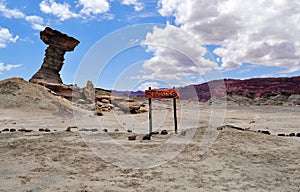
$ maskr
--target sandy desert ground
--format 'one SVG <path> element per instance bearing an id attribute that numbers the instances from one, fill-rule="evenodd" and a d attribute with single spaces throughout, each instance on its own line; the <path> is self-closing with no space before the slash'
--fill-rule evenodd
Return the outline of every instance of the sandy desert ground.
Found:
<path id="1" fill-rule="evenodd" d="M 169 131 L 169 135 L 154 135 L 150 141 L 143 141 L 142 137 L 148 132 L 148 113 L 131 115 L 127 114 L 108 113 L 101 117 L 96 116 L 90 112 L 69 114 L 44 111 L 32 112 L 28 108 L 27 112 L 12 109 L 0 109 L 0 128 L 34 130 L 31 132 L 1 132 L 0 137 L 0 191 L 106 191 L 152 191 L 193 191 L 300 191 L 300 137 L 277 137 L 279 133 L 287 134 L 300 132 L 300 106 L 240 106 L 233 104 L 210 106 L 212 105 L 183 101 L 178 101 L 178 115 L 179 133 L 175 134 L 173 130 L 173 116 L 171 102 L 167 101 L 154 101 L 153 121 L 155 132 L 165 129 Z M 137 140 L 131 142 L 126 138 L 132 134 L 137 134 Z M 51 132 L 38 132 L 39 128 L 49 128 Z M 272 135 L 259 133 L 258 130 L 268 130 Z M 69 132 L 65 131 L 69 126 L 77 126 Z M 108 134 L 102 131 L 107 128 Z M 132 129 L 132 133 L 126 131 Z M 239 130 L 234 127 L 244 129 Z"/>

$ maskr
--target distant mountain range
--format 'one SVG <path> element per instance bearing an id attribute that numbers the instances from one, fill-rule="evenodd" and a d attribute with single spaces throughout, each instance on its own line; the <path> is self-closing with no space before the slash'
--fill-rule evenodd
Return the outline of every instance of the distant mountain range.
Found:
<path id="1" fill-rule="evenodd" d="M 266 98 L 278 95 L 282 95 L 289 96 L 293 94 L 300 94 L 300 76 L 295 77 L 285 78 L 256 78 L 244 80 L 226 79 L 213 81 L 197 85 L 191 85 L 183 88 L 179 88 L 180 94 L 180 99 L 187 99 L 198 100 L 204 102 L 208 101 L 212 96 L 217 98 L 224 97 L 225 92 L 227 96 L 234 96 L 234 95 L 246 97 L 250 99 L 262 98 Z M 190 93 L 195 91 L 195 94 Z"/>
<path id="2" fill-rule="evenodd" d="M 235 96 L 239 96 L 244 97 L 248 99 L 253 100 L 261 98 L 268 98 L 280 95 L 287 98 L 292 95 L 300 95 L 300 75 L 295 77 L 269 78 L 255 78 L 243 80 L 229 79 L 220 80 L 216 80 L 201 84 L 194 85 L 190 85 L 185 87 L 178 88 L 180 96 L 180 99 L 186 100 L 190 100 L 204 102 L 210 101 L 211 97 L 217 98 L 221 98 L 225 96 L 230 98 Z M 122 95 L 126 94 L 131 96 L 144 97 L 144 91 L 131 92 L 129 91 L 111 91 L 117 95 Z"/>

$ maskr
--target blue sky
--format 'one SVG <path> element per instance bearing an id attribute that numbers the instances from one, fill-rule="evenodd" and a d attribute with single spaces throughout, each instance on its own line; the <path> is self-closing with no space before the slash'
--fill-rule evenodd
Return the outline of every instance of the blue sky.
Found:
<path id="1" fill-rule="evenodd" d="M 60 31 L 78 39 L 80 43 L 73 52 L 66 53 L 64 65 L 61 74 L 64 83 L 83 85 L 86 80 L 91 79 L 97 87 L 122 90 L 143 89 L 147 87 L 183 86 L 193 83 L 201 83 L 208 80 L 222 78 L 238 78 L 295 76 L 300 75 L 300 3 L 296 0 L 287 1 L 279 0 L 275 2 L 256 0 L 246 2 L 241 0 L 217 0 L 213 1 L 185 0 L 150 0 L 146 1 L 134 0 L 97 0 L 93 1 L 83 0 L 62 1 L 58 0 L 20 0 L 16 1 L 8 0 L 0 0 L 0 79 L 12 77 L 21 77 L 27 80 L 40 68 L 44 58 L 44 52 L 47 46 L 39 39 L 39 32 L 47 26 Z M 218 72 L 211 74 L 211 70 Z"/>

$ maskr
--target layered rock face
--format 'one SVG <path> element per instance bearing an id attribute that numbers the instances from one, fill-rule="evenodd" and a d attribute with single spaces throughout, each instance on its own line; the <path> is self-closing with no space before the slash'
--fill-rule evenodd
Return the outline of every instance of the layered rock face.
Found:
<path id="1" fill-rule="evenodd" d="M 251 104 L 260 104 L 264 103 L 269 104 L 280 104 L 283 102 L 287 102 L 293 104 L 299 104 L 300 92 L 300 76 L 295 77 L 287 78 L 258 78 L 243 80 L 236 80 L 232 79 L 218 80 L 198 85 L 192 85 L 179 89 L 180 95 L 180 99 L 193 100 L 197 101 L 205 102 L 210 100 L 212 95 L 217 98 L 227 97 L 227 99 L 244 103 Z"/>
<path id="2" fill-rule="evenodd" d="M 280 94 L 289 96 L 293 94 L 300 94 L 300 76 L 296 77 L 286 78 L 257 78 L 245 80 L 230 80 L 232 79 L 225 80 L 226 89 L 228 94 L 236 94 L 249 97 L 250 98 L 267 97 L 274 96 Z"/>
<path id="3" fill-rule="evenodd" d="M 40 38 L 45 44 L 49 45 L 46 50 L 45 53 L 45 57 L 42 65 L 38 72 L 30 79 L 30 82 L 39 83 L 37 82 L 52 83 L 56 83 L 61 84 L 63 83 L 59 74 L 61 70 L 64 63 L 64 56 L 66 52 L 73 51 L 76 46 L 80 43 L 77 39 L 68 36 L 56 30 L 54 30 L 46 26 L 45 30 L 40 32 Z"/>

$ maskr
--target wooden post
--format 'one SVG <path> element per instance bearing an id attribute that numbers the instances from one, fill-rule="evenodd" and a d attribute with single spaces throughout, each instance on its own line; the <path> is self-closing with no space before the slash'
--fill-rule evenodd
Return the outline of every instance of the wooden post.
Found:
<path id="1" fill-rule="evenodd" d="M 175 134 L 177 134 L 177 115 L 176 102 L 176 98 L 173 98 L 173 102 L 174 112 L 174 120 L 175 130 Z M 175 90 L 175 87 L 172 88 Z"/>
<path id="2" fill-rule="evenodd" d="M 177 121 L 177 114 L 176 103 L 176 99 L 179 99 L 179 94 L 177 90 L 176 90 L 174 86 L 173 89 L 163 89 L 151 90 L 151 87 L 149 87 L 149 90 L 145 90 L 145 97 L 148 98 L 149 102 L 149 134 L 151 137 L 152 129 L 152 98 L 173 98 L 174 115 L 175 133 L 176 135 L 177 133 L 177 126 L 178 128 Z"/>
<path id="3" fill-rule="evenodd" d="M 151 138 L 152 128 L 152 102 L 151 98 L 147 99 L 149 100 L 149 135 Z M 151 90 L 151 87 L 149 87 L 149 90 Z"/>

